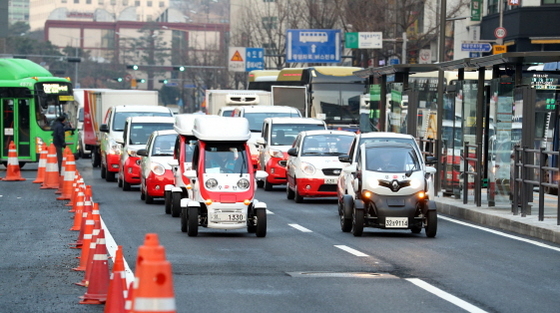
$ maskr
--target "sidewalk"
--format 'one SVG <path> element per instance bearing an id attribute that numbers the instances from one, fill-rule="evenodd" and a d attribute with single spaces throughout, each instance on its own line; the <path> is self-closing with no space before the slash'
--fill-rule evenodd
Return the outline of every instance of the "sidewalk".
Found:
<path id="1" fill-rule="evenodd" d="M 470 194 L 467 204 L 463 204 L 463 199 L 458 199 L 451 197 L 438 196 L 434 200 L 437 204 L 437 212 L 448 215 L 489 227 L 503 230 L 537 238 L 560 244 L 560 225 L 557 225 L 558 210 L 557 205 L 557 196 L 546 194 L 544 204 L 544 221 L 538 221 L 538 193 L 534 192 L 534 202 L 530 203 L 531 207 L 531 214 L 524 217 L 521 214 L 513 215 L 510 204 L 498 204 L 492 207 L 488 205 L 486 190 L 484 188 L 482 192 L 481 206 L 477 207 L 474 200 L 474 196 Z"/>

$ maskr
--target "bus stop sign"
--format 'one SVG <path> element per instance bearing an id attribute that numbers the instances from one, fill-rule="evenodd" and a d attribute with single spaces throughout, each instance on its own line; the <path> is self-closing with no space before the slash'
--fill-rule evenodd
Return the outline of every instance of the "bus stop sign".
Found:
<path id="1" fill-rule="evenodd" d="M 340 50 L 341 40 L 341 34 L 340 30 L 317 29 L 310 29 L 306 30 L 287 30 L 286 49 L 286 63 L 337 63 L 341 62 L 341 54 Z"/>

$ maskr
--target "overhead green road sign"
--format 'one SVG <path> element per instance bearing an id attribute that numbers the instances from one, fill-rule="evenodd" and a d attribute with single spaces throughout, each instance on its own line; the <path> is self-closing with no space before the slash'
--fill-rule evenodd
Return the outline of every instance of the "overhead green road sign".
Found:
<path id="1" fill-rule="evenodd" d="M 382 32 L 351 32 L 349 33 L 345 33 L 345 48 L 354 49 L 382 49 Z"/>

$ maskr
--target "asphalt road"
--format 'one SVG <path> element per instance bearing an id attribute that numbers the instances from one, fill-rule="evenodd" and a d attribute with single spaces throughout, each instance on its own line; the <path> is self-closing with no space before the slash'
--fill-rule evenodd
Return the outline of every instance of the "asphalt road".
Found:
<path id="1" fill-rule="evenodd" d="M 440 217 L 437 238 L 426 238 L 424 234 L 415 235 L 407 231 L 389 231 L 366 228 L 361 238 L 340 231 L 335 199 L 311 199 L 300 205 L 286 198 L 283 185 L 270 193 L 259 189 L 257 198 L 268 203 L 268 232 L 266 238 L 259 238 L 243 230 L 225 231 L 200 228 L 198 237 L 189 237 L 180 231 L 180 220 L 164 213 L 163 200 L 149 206 L 142 201 L 138 190 L 126 192 L 100 178 L 99 169 L 92 169 L 88 159 L 77 161 L 79 172 L 93 189 L 93 200 L 99 204 L 101 215 L 112 237 L 122 247 L 127 262 L 133 272 L 138 248 L 142 244 L 146 233 L 157 233 L 173 269 L 173 280 L 177 312 L 463 312 L 556 312 L 560 304 L 558 293 L 560 289 L 560 247 L 547 242 L 537 245 L 516 240 L 455 223 L 450 218 Z M 40 190 L 38 185 L 31 182 L 36 176 L 32 165 L 26 165 L 21 174 L 29 179 L 24 182 L 0 182 L 0 307 L 2 312 L 103 312 L 103 305 L 85 305 L 77 303 L 85 288 L 72 284 L 83 279 L 83 273 L 71 271 L 78 263 L 79 251 L 68 248 L 68 243 L 76 241 L 77 232 L 67 231 L 72 225 L 72 215 L 64 205 L 65 201 L 57 201 L 53 190 Z"/>

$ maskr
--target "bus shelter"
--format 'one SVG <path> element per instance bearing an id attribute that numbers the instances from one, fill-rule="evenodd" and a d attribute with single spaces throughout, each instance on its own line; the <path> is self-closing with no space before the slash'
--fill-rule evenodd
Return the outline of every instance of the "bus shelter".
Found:
<path id="1" fill-rule="evenodd" d="M 558 138 L 555 138 L 559 124 L 558 102 L 558 85 L 559 69 L 547 71 L 535 64 L 560 61 L 560 52 L 514 52 L 476 58 L 470 58 L 435 64 L 406 64 L 366 69 L 355 73 L 361 77 L 367 77 L 370 84 L 371 112 L 378 112 L 379 129 L 411 134 L 423 142 L 433 140 L 433 144 L 423 146 L 427 153 L 435 156 L 441 161 L 437 164 L 438 174 L 435 178 L 436 189 L 446 194 L 461 197 L 467 202 L 466 190 L 472 189 L 476 205 L 481 206 L 481 191 L 485 186 L 489 188 L 487 193 L 489 205 L 510 203 L 513 148 L 515 144 L 535 148 L 544 147 L 548 150 L 558 150 Z M 557 162 L 555 157 L 546 162 Z"/>

